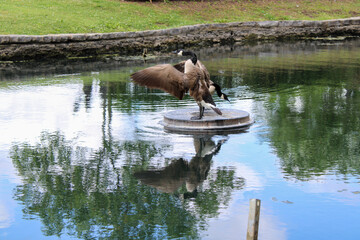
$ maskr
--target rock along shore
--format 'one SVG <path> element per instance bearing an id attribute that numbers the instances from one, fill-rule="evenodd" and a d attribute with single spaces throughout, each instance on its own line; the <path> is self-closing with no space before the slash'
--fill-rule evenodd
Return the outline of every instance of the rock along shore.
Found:
<path id="1" fill-rule="evenodd" d="M 307 21 L 303 20 L 287 21 L 238 22 L 231 23 L 211 24 L 204 24 L 161 30 L 155 30 L 132 32 L 100 33 L 78 34 L 29 35 L 0 35 L 0 61 L 13 61 L 34 60 L 54 58 L 92 57 L 109 54 L 116 54 L 131 55 L 140 54 L 146 48 L 150 51 L 158 51 L 162 52 L 182 48 L 193 46 L 209 46 L 217 44 L 228 44 L 262 40 L 283 40 L 314 38 L 319 37 L 360 36 L 360 17 L 353 18 L 318 21 Z"/>

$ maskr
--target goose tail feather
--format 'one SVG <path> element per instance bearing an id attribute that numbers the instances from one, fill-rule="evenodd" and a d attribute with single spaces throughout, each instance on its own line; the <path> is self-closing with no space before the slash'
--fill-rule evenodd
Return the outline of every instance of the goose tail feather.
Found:
<path id="1" fill-rule="evenodd" d="M 213 111 L 214 110 L 218 115 L 222 115 L 222 113 L 219 108 L 215 107 L 211 107 Z"/>

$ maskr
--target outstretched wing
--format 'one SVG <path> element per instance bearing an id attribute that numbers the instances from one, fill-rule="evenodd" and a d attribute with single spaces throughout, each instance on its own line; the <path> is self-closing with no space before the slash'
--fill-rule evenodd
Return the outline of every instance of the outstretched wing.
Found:
<path id="1" fill-rule="evenodd" d="M 134 82 L 142 86 L 145 86 L 149 88 L 153 88 L 162 90 L 167 92 L 171 94 L 181 100 L 184 96 L 187 91 L 186 78 L 185 74 L 179 71 L 170 64 L 161 64 L 144 69 L 133 74 L 131 76 Z"/>

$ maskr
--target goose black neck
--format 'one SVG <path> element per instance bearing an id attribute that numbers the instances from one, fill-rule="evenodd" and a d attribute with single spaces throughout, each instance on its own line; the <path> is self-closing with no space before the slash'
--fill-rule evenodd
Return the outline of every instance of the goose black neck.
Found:
<path id="1" fill-rule="evenodd" d="M 194 53 L 190 51 L 185 51 L 184 53 L 183 51 L 183 56 L 191 56 L 191 60 L 195 66 L 197 62 L 197 55 Z"/>
<path id="2" fill-rule="evenodd" d="M 214 86 L 218 96 L 221 97 L 222 93 L 221 90 L 221 88 L 218 84 L 214 83 L 213 82 L 213 86 Z"/>

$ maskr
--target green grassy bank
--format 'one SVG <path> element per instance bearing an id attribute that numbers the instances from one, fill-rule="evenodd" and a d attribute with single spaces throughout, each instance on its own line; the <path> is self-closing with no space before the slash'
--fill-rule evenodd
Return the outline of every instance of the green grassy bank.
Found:
<path id="1" fill-rule="evenodd" d="M 113 32 L 146 30 L 170 28 L 203 23 L 212 23 L 246 21 L 279 20 L 324 20 L 360 16 L 360 0 L 274 0 L 253 1 L 247 0 L 221 0 L 187 1 L 145 2 L 126 2 L 119 0 L 63 0 L 59 1 L 53 0 L 0 0 L 0 34 L 39 34 Z"/>

